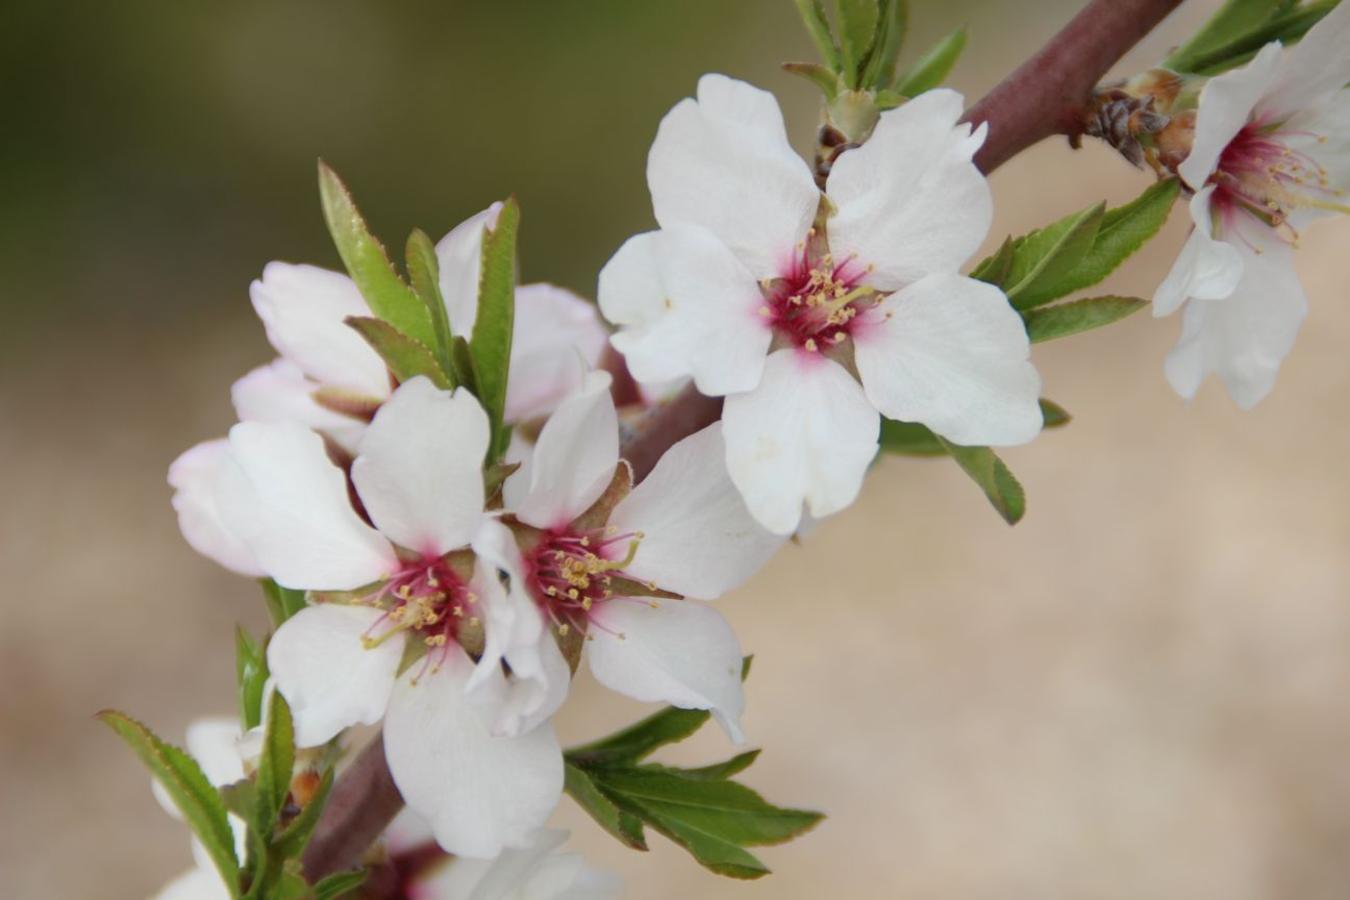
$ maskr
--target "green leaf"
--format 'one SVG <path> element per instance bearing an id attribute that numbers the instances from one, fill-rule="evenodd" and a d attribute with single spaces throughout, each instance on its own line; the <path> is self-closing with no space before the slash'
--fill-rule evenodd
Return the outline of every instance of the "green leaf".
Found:
<path id="1" fill-rule="evenodd" d="M 894 82 L 897 60 L 907 32 L 909 17 L 909 0 L 879 0 L 879 19 L 878 34 L 863 77 L 863 86 L 875 89 L 885 89 Z"/>
<path id="2" fill-rule="evenodd" d="M 1258 29 L 1275 17 L 1286 12 L 1296 4 L 1298 0 L 1228 0 L 1191 39 L 1175 50 L 1161 65 L 1177 72 L 1192 72 L 1196 60 L 1206 53 L 1228 44 Z"/>
<path id="3" fill-rule="evenodd" d="M 269 673 L 265 648 L 241 627 L 236 627 L 236 670 L 241 722 L 245 731 L 260 725 L 264 687 Z"/>
<path id="4" fill-rule="evenodd" d="M 235 854 L 233 835 L 222 799 L 195 761 L 180 749 L 163 741 L 142 723 L 117 710 L 103 710 L 97 717 L 110 727 L 129 745 L 164 788 L 204 847 L 221 875 L 231 897 L 239 897 L 239 862 Z"/>
<path id="5" fill-rule="evenodd" d="M 439 264 L 433 241 L 422 231 L 418 229 L 412 232 L 408 240 L 405 252 L 406 262 L 413 290 L 427 310 L 432 323 L 435 340 L 431 348 L 442 371 L 453 381 L 454 368 L 451 356 L 452 333 L 447 310 L 439 285 Z"/>
<path id="6" fill-rule="evenodd" d="M 516 275 L 516 246 L 520 212 L 513 196 L 503 204 L 494 228 L 485 231 L 482 248 L 477 315 L 470 342 L 478 398 L 488 415 L 492 426 L 493 439 L 487 460 L 495 461 L 505 449 L 503 420 L 512 340 Z"/>
<path id="7" fill-rule="evenodd" d="M 1025 512 L 1025 495 L 1022 487 L 999 457 L 988 447 L 965 447 L 953 444 L 939 437 L 941 442 L 951 456 L 984 492 L 995 509 L 1011 525 L 1019 522 Z"/>
<path id="8" fill-rule="evenodd" d="M 837 72 L 840 70 L 839 50 L 836 46 L 825 11 L 822 0 L 794 0 L 800 15 L 808 33 L 825 63 L 829 68 Z"/>
<path id="9" fill-rule="evenodd" d="M 807 63 L 789 62 L 782 64 L 782 68 L 789 73 L 803 78 L 815 85 L 821 90 L 825 97 L 827 102 L 835 99 L 840 87 L 839 77 L 830 69 L 823 65 L 815 63 Z"/>
<path id="10" fill-rule="evenodd" d="M 293 721 L 289 705 L 280 692 L 274 692 L 268 707 L 268 715 L 257 773 L 254 828 L 262 835 L 270 836 L 289 793 L 295 758 L 295 742 Z"/>
<path id="11" fill-rule="evenodd" d="M 668 707 L 628 727 L 596 742 L 567 750 L 565 756 L 568 761 L 589 764 L 640 760 L 665 745 L 682 741 L 698 731 L 711 717 L 707 711 Z"/>
<path id="12" fill-rule="evenodd" d="M 322 879 L 314 885 L 314 900 L 335 900 L 354 891 L 364 883 L 369 873 L 365 868 L 348 872 L 335 873 Z"/>
<path id="13" fill-rule="evenodd" d="M 967 36 L 965 27 L 961 26 L 942 39 L 921 57 L 902 75 L 896 80 L 893 89 L 904 96 L 913 97 L 942 84 L 956 64 L 966 44 Z"/>
<path id="14" fill-rule="evenodd" d="M 1083 260 L 1093 245 L 1105 215 L 1105 203 L 1099 204 L 1063 219 L 1014 241 L 1014 256 L 1011 269 L 1006 278 L 1006 293 L 1014 308 L 1023 309 L 1035 305 L 1034 300 L 1044 302 L 1064 294 L 1059 289 L 1061 280 Z"/>
<path id="15" fill-rule="evenodd" d="M 1044 423 L 1043 428 L 1056 428 L 1067 424 L 1072 420 L 1072 416 L 1060 405 L 1052 401 L 1042 398 L 1040 402 Z"/>
<path id="16" fill-rule="evenodd" d="M 648 849 L 641 820 L 631 814 L 620 809 L 600 791 L 586 770 L 567 762 L 565 766 L 565 792 L 603 828 L 622 843 L 633 849 L 644 851 Z"/>
<path id="17" fill-rule="evenodd" d="M 1167 220 L 1179 190 L 1179 183 L 1175 178 L 1154 183 L 1130 203 L 1105 211 L 1091 245 L 1074 266 L 1053 279 L 1047 278 L 1020 291 L 1014 303 L 1019 309 L 1028 309 L 1099 283 L 1157 233 Z M 1046 229 L 1062 228 L 1072 217 Z M 1018 241 L 1030 241 L 1031 235 Z"/>
<path id="18" fill-rule="evenodd" d="M 429 348 L 424 344 L 398 330 L 387 321 L 370 317 L 348 316 L 345 323 L 355 330 L 382 358 L 395 378 L 401 383 L 421 375 L 431 380 L 438 388 L 449 389 L 454 386 Z"/>
<path id="19" fill-rule="evenodd" d="M 877 0 L 835 0 L 836 21 L 839 32 L 840 70 L 851 87 L 859 88 L 868 52 L 872 46 L 876 36 L 879 12 Z"/>
<path id="20" fill-rule="evenodd" d="M 282 587 L 271 578 L 261 580 L 267 607 L 274 627 L 278 627 L 306 606 L 305 592 Z"/>
<path id="21" fill-rule="evenodd" d="M 1272 19 L 1259 28 L 1223 45 L 1196 55 L 1188 71 L 1198 75 L 1211 76 L 1247 62 L 1264 46 L 1273 41 L 1279 41 L 1288 46 L 1298 41 L 1318 22 L 1336 7 L 1340 0 L 1323 0 L 1323 2 L 1306 3 Z"/>
<path id="22" fill-rule="evenodd" d="M 320 783 L 311 799 L 285 830 L 278 836 L 273 845 L 275 849 L 285 860 L 300 857 L 308 843 L 314 829 L 318 822 L 332 787 L 334 778 L 334 770 L 330 767 L 323 772 Z"/>
<path id="23" fill-rule="evenodd" d="M 667 771 L 676 773 L 681 777 L 694 780 L 726 780 L 746 769 L 755 762 L 762 751 L 758 748 L 742 753 L 725 761 L 707 766 L 690 769 L 669 769 L 665 767 L 652 765 L 643 768 L 649 768 L 655 771 Z"/>
<path id="24" fill-rule="evenodd" d="M 405 334 L 426 346 L 434 345 L 435 337 L 430 317 L 425 306 L 394 270 L 382 246 L 371 234 L 345 186 L 332 169 L 320 160 L 319 165 L 319 180 L 322 205 L 331 235 L 347 270 L 374 314 Z"/>
<path id="25" fill-rule="evenodd" d="M 981 261 L 971 272 L 970 277 L 1001 287 L 1005 284 L 1011 271 L 1014 257 L 1014 242 L 1010 236 L 1003 242 L 995 253 Z"/>
<path id="26" fill-rule="evenodd" d="M 1067 336 L 1111 324 L 1147 306 L 1147 301 L 1138 298 L 1114 296 L 1102 296 L 1053 305 L 1030 310 L 1023 313 L 1028 336 L 1033 343 Z"/>
<path id="27" fill-rule="evenodd" d="M 451 355 L 454 380 L 476 396 L 478 391 L 476 374 L 471 350 L 468 341 L 461 336 L 456 336 L 452 339 L 451 348 Z"/>

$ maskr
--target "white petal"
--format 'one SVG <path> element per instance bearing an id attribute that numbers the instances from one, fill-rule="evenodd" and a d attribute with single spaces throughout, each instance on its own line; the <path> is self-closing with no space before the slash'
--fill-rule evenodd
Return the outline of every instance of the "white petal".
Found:
<path id="1" fill-rule="evenodd" d="M 222 467 L 215 498 L 225 526 L 249 547 L 262 569 L 284 586 L 298 589 L 348 590 L 376 581 L 389 573 L 399 564 L 390 544 L 358 516 L 350 504 L 344 474 L 327 458 L 322 439 L 314 432 L 295 423 L 237 423 L 230 431 L 230 464 Z"/>
<path id="2" fill-rule="evenodd" d="M 407 853 L 435 841 L 429 824 L 420 816 L 405 806 L 396 816 L 384 832 L 385 845 L 391 855 L 399 855 Z"/>
<path id="3" fill-rule="evenodd" d="M 199 444 L 181 454 L 169 467 L 168 482 L 174 489 L 172 504 L 177 514 L 180 531 L 193 549 L 230 570 L 249 577 L 259 577 L 265 574 L 252 552 L 239 536 L 229 529 L 223 520 L 216 502 L 216 484 L 224 467 L 229 465 L 229 442 L 223 438 Z"/>
<path id="4" fill-rule="evenodd" d="M 1191 188 L 1197 190 L 1203 186 L 1214 171 L 1225 148 L 1249 121 L 1258 102 L 1271 85 L 1276 75 L 1281 49 L 1279 44 L 1268 44 L 1246 65 L 1214 77 L 1201 89 L 1191 152 L 1178 168 L 1178 173 Z"/>
<path id="5" fill-rule="evenodd" d="M 601 495 L 612 479 L 618 462 L 618 422 L 610 390 L 610 375 L 597 371 L 588 374 L 581 389 L 561 404 L 541 430 L 526 474 L 529 486 L 524 498 L 513 511 L 523 522 L 545 529 L 562 527 L 588 508 Z"/>
<path id="6" fill-rule="evenodd" d="M 963 112 L 962 95 L 946 89 L 929 91 L 898 108 L 882 113 L 873 135 L 862 146 L 843 153 L 832 167 L 826 193 L 837 209 L 828 221 L 829 245 L 837 264 L 853 257 L 857 265 L 874 267 L 866 282 L 884 290 L 894 290 L 933 273 L 954 273 L 978 248 L 992 223 L 992 196 L 986 180 L 970 160 L 985 138 L 983 129 L 972 135 L 969 124 L 957 124 Z"/>
<path id="7" fill-rule="evenodd" d="M 739 720 L 745 706 L 741 680 L 742 650 L 729 624 L 714 608 L 698 600 L 656 601 L 614 599 L 592 610 L 592 621 L 602 627 L 590 629 L 586 649 L 588 663 L 596 679 L 614 691 L 644 702 L 663 702 L 682 708 L 710 710 L 733 742 L 744 742 Z"/>
<path id="8" fill-rule="evenodd" d="M 1243 244 L 1244 272 L 1242 280 L 1228 298 L 1220 300 L 1191 300 L 1184 316 L 1182 337 L 1167 359 L 1164 372 L 1177 393 L 1188 399 L 1194 396 L 1206 373 L 1218 373 L 1235 403 L 1244 410 L 1252 408 L 1272 389 L 1281 363 L 1291 349 L 1307 309 L 1307 299 L 1293 267 L 1293 249 L 1273 235 L 1267 235 L 1256 253 Z"/>
<path id="9" fill-rule="evenodd" d="M 606 265 L 599 276 L 598 302 L 606 318 L 622 328 L 611 340 L 616 349 L 624 355 L 633 378 L 645 384 L 692 376 L 701 392 L 714 396 L 750 389 L 758 382 L 773 331 L 759 312 L 765 301 L 755 278 L 710 231 L 687 226 L 670 226 L 660 231 L 641 234 L 629 239 Z"/>
<path id="10" fill-rule="evenodd" d="M 1011 308 L 1002 292 L 991 285 L 958 275 L 931 275 L 885 299 L 876 312 L 886 316 L 855 331 L 855 359 L 866 395 L 873 405 L 889 418 L 922 423 L 953 442 L 966 445 L 1010 445 L 1028 442 L 1038 434 L 1043 422 L 1038 402 L 1041 380 L 1030 360 L 1030 345 L 1020 316 Z"/>
<path id="11" fill-rule="evenodd" d="M 494 228 L 503 203 L 496 202 L 484 210 L 463 221 L 443 237 L 436 247 L 439 270 L 439 284 L 453 333 L 469 339 L 476 320 L 482 242 L 485 229 Z"/>
<path id="12" fill-rule="evenodd" d="M 278 422 L 295 422 L 317 430 L 334 439 L 345 449 L 354 453 L 358 441 L 366 426 L 364 421 L 332 411 L 318 404 L 312 394 L 322 386 L 310 379 L 290 360 L 278 358 L 270 364 L 256 368 L 237 380 L 231 388 L 231 398 L 240 421 Z M 379 395 L 369 398 L 377 404 L 388 396 L 387 389 Z"/>
<path id="13" fill-rule="evenodd" d="M 525 733 L 552 716 L 566 699 L 571 673 L 539 609 L 526 588 L 520 555 L 509 529 L 494 520 L 485 521 L 472 545 L 478 558 L 471 587 L 480 600 L 485 630 L 485 647 L 467 688 L 472 693 L 480 691 L 505 659 L 511 669 L 507 693 L 488 713 L 489 729 L 496 735 L 514 736 Z M 499 569 L 509 574 L 509 591 L 498 576 Z"/>
<path id="14" fill-rule="evenodd" d="M 155 900 L 229 900 L 231 895 L 218 872 L 213 868 L 194 867 L 171 881 L 155 895 Z"/>
<path id="15" fill-rule="evenodd" d="M 1242 277 L 1243 261 L 1235 247 L 1213 237 L 1214 215 L 1210 200 L 1216 186 L 1210 185 L 1195 194 L 1188 205 L 1194 227 L 1176 261 L 1153 297 L 1153 316 L 1160 317 L 1173 313 L 1189 298 L 1208 300 L 1222 299 L 1230 295 Z"/>
<path id="16" fill-rule="evenodd" d="M 290 705 L 295 721 L 297 746 L 306 747 L 320 746 L 344 729 L 359 724 L 374 724 L 384 715 L 404 649 L 404 635 L 397 632 L 369 649 L 363 641 L 381 621 L 385 613 L 371 607 L 322 604 L 303 609 L 282 624 L 268 645 L 268 664 L 278 689 Z"/>
<path id="17" fill-rule="evenodd" d="M 365 508 L 382 533 L 400 545 L 429 557 L 438 557 L 454 549 L 467 546 L 482 517 L 484 498 L 482 464 L 489 441 L 490 428 L 486 414 L 474 396 L 462 388 L 453 393 L 438 389 L 423 375 L 405 382 L 380 409 L 362 439 L 351 475 Z"/>
<path id="18" fill-rule="evenodd" d="M 712 74 L 700 78 L 697 99 L 683 99 L 663 118 L 648 158 L 647 175 L 657 221 L 665 229 L 679 224 L 700 226 L 713 232 L 749 269 L 754 279 L 777 276 L 789 266 L 795 245 L 806 236 L 820 200 L 808 165 L 790 148 L 778 104 L 771 94 L 725 76 Z"/>
<path id="19" fill-rule="evenodd" d="M 437 841 L 448 853 L 486 859 L 507 848 L 527 846 L 535 830 L 542 826 L 559 801 L 563 782 L 562 753 L 550 724 L 544 724 L 518 738 L 494 737 L 483 724 L 464 690 L 474 665 L 457 645 L 450 645 L 438 665 L 418 676 L 416 666 L 397 681 L 386 718 L 383 737 L 391 774 L 407 804 L 431 823 Z M 489 693 L 506 694 L 505 677 L 498 670 L 488 684 Z"/>
<path id="20" fill-rule="evenodd" d="M 750 514 L 726 470 L 726 450 L 720 421 L 676 443 L 665 453 L 648 476 L 615 507 L 608 522 L 620 532 L 643 532 L 644 536 L 626 573 L 670 591 L 706 600 L 714 599 L 745 581 L 758 570 L 781 545 L 784 539 L 763 528 Z"/>
<path id="21" fill-rule="evenodd" d="M 233 783 L 245 777 L 244 766 L 238 744 L 241 737 L 239 721 L 235 716 L 200 718 L 191 722 L 186 731 L 185 749 L 198 762 L 211 785 L 221 786 Z"/>
<path id="22" fill-rule="evenodd" d="M 524 891 L 516 900 L 618 900 L 623 894 L 623 881 L 617 874 L 588 867 L 581 855 L 574 853 L 556 853 L 544 859 L 528 881 Z"/>
<path id="23" fill-rule="evenodd" d="M 567 396 L 580 387 L 586 371 L 597 367 L 609 336 L 598 316 L 596 306 L 568 290 L 548 284 L 539 283 L 519 287 L 516 292 L 515 322 L 511 353 L 511 376 L 506 399 L 505 419 L 512 423 L 547 415 Z"/>
<path id="24" fill-rule="evenodd" d="M 768 529 L 780 535 L 790 535 L 799 523 L 804 501 L 815 516 L 825 516 L 848 506 L 857 497 L 866 469 L 877 453 L 880 418 L 855 380 L 839 365 L 818 355 L 783 349 L 769 356 L 760 386 L 753 391 L 728 397 L 723 410 L 723 434 L 727 447 L 727 469 L 753 516 Z"/>
<path id="25" fill-rule="evenodd" d="M 1274 82 L 1260 103 L 1260 111 L 1284 118 L 1293 113 L 1324 102 L 1330 94 L 1342 90 L 1350 79 L 1350 7 L 1342 3 L 1334 8 L 1294 46 L 1286 49 L 1281 56 Z"/>
<path id="26" fill-rule="evenodd" d="M 294 362 L 309 376 L 320 383 L 375 396 L 385 396 L 389 389 L 387 368 L 377 353 L 344 321 L 347 316 L 371 316 L 371 312 L 355 285 L 347 276 L 312 266 L 273 262 L 265 266 L 262 278 L 251 283 L 250 294 L 256 312 L 264 324 L 269 340 L 279 353 Z"/>

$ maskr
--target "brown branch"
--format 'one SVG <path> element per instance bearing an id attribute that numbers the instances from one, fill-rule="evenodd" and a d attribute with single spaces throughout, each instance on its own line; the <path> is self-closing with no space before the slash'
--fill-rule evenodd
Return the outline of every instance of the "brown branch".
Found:
<path id="1" fill-rule="evenodd" d="M 1099 79 L 1133 46 L 1160 23 L 1183 0 L 1092 0 L 1064 29 L 969 111 L 967 121 L 988 123 L 990 133 L 975 162 L 987 174 L 1024 149 L 1046 137 L 1061 133 L 1073 138 L 1082 133 L 1087 107 Z M 403 805 L 386 766 L 381 738 L 375 738 L 337 781 L 304 860 L 306 874 L 313 880 L 357 864 L 365 851 L 379 836 Z M 698 394 L 691 384 L 671 400 L 651 410 L 626 439 L 623 452 L 640 480 L 671 445 L 718 420 L 723 401 Z"/>

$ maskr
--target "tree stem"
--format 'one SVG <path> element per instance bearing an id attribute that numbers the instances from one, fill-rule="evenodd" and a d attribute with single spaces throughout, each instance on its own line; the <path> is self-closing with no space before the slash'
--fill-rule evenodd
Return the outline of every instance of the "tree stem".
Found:
<path id="1" fill-rule="evenodd" d="M 988 124 L 989 136 L 974 160 L 986 174 L 1036 142 L 1059 133 L 1075 139 L 1083 132 L 1084 118 L 1098 81 L 1124 54 L 1153 29 L 1184 0 L 1091 0 L 1056 36 L 967 112 L 966 121 Z M 389 774 L 381 737 L 374 738 L 337 780 L 304 859 L 305 872 L 312 881 L 359 864 L 362 854 L 381 834 L 404 804 Z M 650 410 L 624 442 L 623 452 L 640 480 L 671 445 L 718 420 L 722 406 L 721 398 L 704 397 L 690 385 L 670 400 Z"/>

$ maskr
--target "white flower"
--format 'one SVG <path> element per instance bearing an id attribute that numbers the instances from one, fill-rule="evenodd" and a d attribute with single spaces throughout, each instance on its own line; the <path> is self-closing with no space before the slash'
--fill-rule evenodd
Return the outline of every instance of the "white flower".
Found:
<path id="1" fill-rule="evenodd" d="M 781 535 L 793 532 L 805 504 L 819 517 L 851 504 L 877 448 L 879 416 L 921 422 L 956 443 L 1006 445 L 1031 441 L 1043 423 L 1037 402 L 1040 384 L 1022 322 L 998 289 L 956 274 L 990 228 L 992 202 L 987 183 L 970 160 L 986 134 L 961 123 L 962 97 L 948 90 L 932 91 L 882 115 L 870 140 L 835 161 L 823 203 L 808 167 L 789 147 L 780 111 L 772 95 L 723 76 L 707 75 L 698 84 L 698 98 L 679 102 L 662 122 L 648 161 L 648 180 L 659 230 L 631 237 L 605 267 L 598 283 L 601 310 L 622 329 L 612 340 L 640 382 L 692 376 L 700 392 L 726 396 L 723 417 L 729 474 L 758 520 Z M 822 208 L 824 229 L 812 228 Z"/>
<path id="2" fill-rule="evenodd" d="M 384 742 L 392 776 L 409 806 L 430 820 L 443 847 L 456 854 L 485 857 L 520 843 L 547 818 L 561 794 L 561 753 L 547 718 L 563 700 L 567 669 L 551 636 L 540 626 L 531 646 L 507 645 L 477 672 L 459 640 L 485 626 L 494 641 L 492 608 L 504 595 L 496 569 L 475 562 L 468 545 L 487 524 L 481 467 L 490 434 L 486 415 L 470 393 L 440 391 L 421 376 L 405 383 L 381 407 L 361 438 L 349 479 L 361 512 L 352 505 L 346 474 L 329 460 L 319 435 L 299 423 L 239 423 L 230 432 L 228 457 L 215 484 L 215 503 L 226 532 L 247 547 L 263 571 L 284 586 L 318 592 L 344 592 L 346 603 L 324 602 L 305 608 L 280 627 L 268 646 L 269 669 L 293 709 L 299 746 L 321 745 L 349 726 L 385 719 Z M 398 674 L 409 640 L 424 642 L 427 657 Z M 498 663 L 504 657 L 515 667 L 518 650 L 522 664 L 509 680 Z M 513 711 L 502 728 L 503 710 Z"/>
<path id="3" fill-rule="evenodd" d="M 423 900 L 617 900 L 622 890 L 622 881 L 614 874 L 590 868 L 579 854 L 557 852 L 569 835 L 566 831 L 541 829 L 520 849 L 505 851 L 493 860 L 453 859 L 425 853 L 432 838 L 428 826 L 415 814 L 405 809 L 385 832 L 391 862 L 404 884 L 407 896 Z"/>
<path id="4" fill-rule="evenodd" d="M 1206 374 L 1217 373 L 1238 406 L 1250 409 L 1272 390 L 1282 359 L 1289 353 L 1308 307 L 1292 264 L 1298 231 L 1316 217 L 1331 212 L 1350 212 L 1345 193 L 1350 186 L 1350 93 L 1342 89 L 1350 79 L 1350 3 L 1336 7 L 1293 48 L 1267 44 L 1248 65 L 1211 79 L 1201 91 L 1191 151 L 1176 171 L 1195 193 L 1189 207 L 1195 227 L 1176 263 L 1154 296 L 1154 316 L 1168 315 L 1186 303 L 1182 337 L 1166 361 L 1165 372 L 1174 389 L 1184 398 L 1193 398 Z"/>
<path id="5" fill-rule="evenodd" d="M 235 717 L 211 717 L 193 721 L 187 728 L 185 746 L 188 754 L 196 760 L 209 782 L 216 787 L 231 784 L 245 777 L 245 766 L 239 749 L 240 727 Z M 157 900 L 227 900 L 230 896 L 218 870 L 202 843 L 195 836 L 191 843 L 195 866 L 175 878 L 155 895 Z M 237 855 L 242 858 L 246 851 L 246 827 L 243 821 L 231 813 L 229 823 L 234 834 Z M 163 808 L 177 819 L 181 814 L 159 782 L 154 780 L 152 787 L 154 795 Z"/>
<path id="6" fill-rule="evenodd" d="M 313 266 L 272 262 L 250 289 L 251 298 L 269 339 L 282 358 L 248 373 L 235 384 L 232 393 L 237 414 L 243 421 L 293 421 L 317 429 L 349 449 L 354 449 L 369 415 L 390 395 L 390 379 L 382 359 L 345 321 L 346 317 L 372 314 L 350 277 Z M 515 331 L 511 359 L 512 373 L 506 404 L 506 419 L 513 422 L 545 415 L 579 382 L 577 359 L 596 365 L 607 338 L 593 305 L 565 289 L 543 283 L 520 286 L 516 294 Z M 454 333 L 469 337 L 476 318 L 481 246 L 485 228 L 494 226 L 501 204 L 495 204 L 455 227 L 437 246 L 441 290 Z"/>
<path id="7" fill-rule="evenodd" d="M 726 475 L 721 424 L 716 424 L 675 444 L 642 482 L 625 495 L 627 467 L 619 461 L 618 426 L 607 373 L 592 372 L 579 392 L 561 404 L 542 430 L 532 456 L 504 485 L 505 509 L 514 516 L 515 543 L 504 527 L 491 533 L 497 544 L 478 548 L 510 573 L 513 590 L 540 607 L 565 638 L 571 632 L 584 633 L 587 660 L 595 677 L 610 688 L 640 700 L 710 710 L 735 741 L 742 740 L 739 719 L 744 704 L 740 678 L 742 651 L 726 620 L 706 603 L 747 579 L 781 544 L 781 539 L 758 526 Z M 653 591 L 672 592 L 691 599 L 653 599 Z"/>

